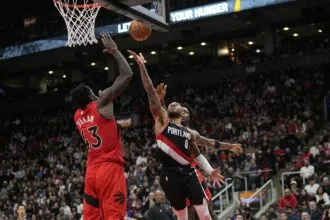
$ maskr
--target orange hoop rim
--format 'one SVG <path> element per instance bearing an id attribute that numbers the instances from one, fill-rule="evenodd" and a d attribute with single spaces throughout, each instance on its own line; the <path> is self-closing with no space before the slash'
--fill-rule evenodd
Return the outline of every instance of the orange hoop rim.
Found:
<path id="1" fill-rule="evenodd" d="M 64 3 L 59 0 L 52 0 L 55 2 L 53 3 L 58 3 L 60 7 L 66 6 L 70 8 L 91 8 L 98 7 L 98 6 L 102 7 L 102 4 L 98 3 L 84 4 L 70 4 Z"/>

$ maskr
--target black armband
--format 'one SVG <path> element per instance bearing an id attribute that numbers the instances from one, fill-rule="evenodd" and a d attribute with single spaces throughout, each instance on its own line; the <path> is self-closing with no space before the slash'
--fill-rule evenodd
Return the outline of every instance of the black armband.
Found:
<path id="1" fill-rule="evenodd" d="M 216 149 L 220 148 L 221 145 L 220 141 L 216 140 L 214 140 L 215 142 L 215 147 Z"/>

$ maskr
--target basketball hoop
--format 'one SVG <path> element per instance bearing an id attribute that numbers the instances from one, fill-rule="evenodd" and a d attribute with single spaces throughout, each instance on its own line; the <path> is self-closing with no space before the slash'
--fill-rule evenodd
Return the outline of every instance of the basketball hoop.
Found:
<path id="1" fill-rule="evenodd" d="M 80 4 L 77 3 L 78 0 L 53 0 L 54 4 L 64 19 L 67 28 L 68 34 L 68 41 L 65 45 L 70 47 L 78 45 L 84 45 L 96 43 L 98 42 L 95 36 L 95 21 L 98 13 L 101 6 L 99 3 L 90 3 L 89 4 L 90 0 L 85 0 Z"/>

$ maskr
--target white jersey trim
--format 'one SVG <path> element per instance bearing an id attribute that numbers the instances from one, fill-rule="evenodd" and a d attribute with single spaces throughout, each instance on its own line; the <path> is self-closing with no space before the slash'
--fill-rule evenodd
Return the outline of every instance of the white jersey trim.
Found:
<path id="1" fill-rule="evenodd" d="M 165 143 L 160 140 L 157 140 L 157 144 L 160 149 L 165 153 L 175 160 L 176 161 L 182 165 L 188 165 L 191 163 L 188 161 L 180 155 L 177 153 L 169 146 Z"/>

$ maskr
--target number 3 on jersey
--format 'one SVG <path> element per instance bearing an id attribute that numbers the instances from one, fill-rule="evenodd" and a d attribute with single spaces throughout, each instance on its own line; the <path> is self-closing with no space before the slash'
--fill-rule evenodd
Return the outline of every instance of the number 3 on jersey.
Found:
<path id="1" fill-rule="evenodd" d="M 88 133 L 91 134 L 92 139 L 89 139 L 85 137 L 83 131 L 81 133 L 82 138 L 84 139 L 85 143 L 88 143 L 90 147 L 95 148 L 95 149 L 100 147 L 102 143 L 102 139 L 101 138 L 98 134 L 97 132 L 98 128 L 97 126 L 93 126 L 88 128 Z"/>

